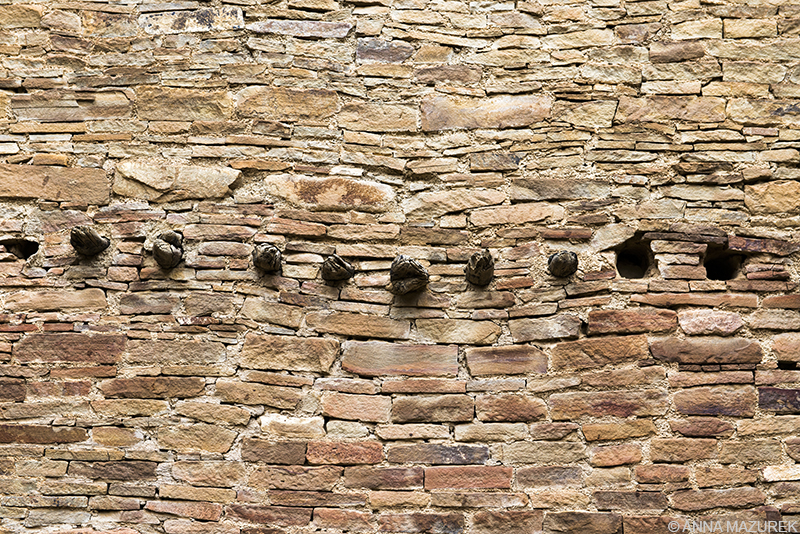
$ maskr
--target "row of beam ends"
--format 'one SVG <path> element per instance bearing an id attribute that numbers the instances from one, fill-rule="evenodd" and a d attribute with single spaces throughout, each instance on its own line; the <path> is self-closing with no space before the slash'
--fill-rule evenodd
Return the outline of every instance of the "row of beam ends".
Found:
<path id="1" fill-rule="evenodd" d="M 426 269 L 419 261 L 401 254 L 394 259 L 390 267 L 390 282 L 388 289 L 392 294 L 401 295 L 421 290 L 427 285 L 430 277 Z M 179 264 L 183 256 L 183 238 L 180 233 L 171 230 L 160 233 L 154 240 L 152 251 L 155 260 L 162 269 L 171 269 Z M 109 247 L 111 241 L 89 226 L 77 226 L 72 229 L 70 236 L 71 245 L 80 255 L 89 257 L 98 255 Z M 494 277 L 495 262 L 489 250 L 484 249 L 471 255 L 464 269 L 466 280 L 475 286 L 487 286 Z M 280 273 L 282 262 L 282 252 L 273 244 L 258 244 L 253 251 L 253 262 L 255 267 L 268 274 Z M 325 259 L 321 267 L 321 274 L 323 279 L 330 282 L 338 282 L 354 277 L 356 269 L 353 265 L 336 254 L 332 254 Z M 565 278 L 573 275 L 578 270 L 578 257 L 573 251 L 559 251 L 548 258 L 548 270 L 554 277 Z"/>

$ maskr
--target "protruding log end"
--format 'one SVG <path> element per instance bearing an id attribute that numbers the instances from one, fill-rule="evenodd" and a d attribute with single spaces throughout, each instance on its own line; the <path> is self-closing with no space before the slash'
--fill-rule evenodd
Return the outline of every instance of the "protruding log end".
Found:
<path id="1" fill-rule="evenodd" d="M 101 235 L 93 228 L 89 226 L 77 226 L 71 229 L 70 238 L 70 242 L 74 249 L 80 254 L 84 256 L 94 256 L 102 252 L 109 247 L 110 243 L 109 239 Z"/>
<path id="2" fill-rule="evenodd" d="M 157 263 L 164 269 L 172 269 L 180 263 L 183 254 L 182 237 L 179 233 L 172 231 L 167 231 L 160 234 L 153 243 L 153 255 Z"/>
<path id="3" fill-rule="evenodd" d="M 392 263 L 390 269 L 390 283 L 388 287 L 389 291 L 396 295 L 402 295 L 425 288 L 429 280 L 429 275 L 426 269 L 418 261 L 403 255 L 399 255 Z"/>
<path id="4" fill-rule="evenodd" d="M 578 257 L 574 252 L 568 251 L 560 251 L 550 256 L 548 260 L 548 270 L 554 277 L 565 278 L 571 276 L 578 270 Z"/>
<path id="5" fill-rule="evenodd" d="M 333 254 L 324 261 L 321 268 L 321 274 L 323 279 L 327 281 L 339 281 L 351 278 L 355 273 L 355 267 L 336 254 Z"/>
<path id="6" fill-rule="evenodd" d="M 282 256 L 280 250 L 272 244 L 263 244 L 255 247 L 253 254 L 253 261 L 255 266 L 259 269 L 267 273 L 278 273 L 281 269 L 281 262 Z"/>
<path id="7" fill-rule="evenodd" d="M 491 281 L 494 274 L 494 260 L 488 249 L 484 250 L 473 254 L 469 259 L 465 268 L 466 278 L 468 282 L 478 286 L 487 286 Z"/>

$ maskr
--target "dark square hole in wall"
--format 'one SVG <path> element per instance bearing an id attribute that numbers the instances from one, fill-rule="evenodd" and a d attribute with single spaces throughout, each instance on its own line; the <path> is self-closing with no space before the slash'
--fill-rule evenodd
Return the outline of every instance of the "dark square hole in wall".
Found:
<path id="1" fill-rule="evenodd" d="M 704 260 L 704 266 L 706 270 L 706 278 L 712 280 L 731 280 L 735 278 L 740 274 L 744 257 L 740 254 L 729 250 L 720 245 L 709 245 Z"/>
<path id="2" fill-rule="evenodd" d="M 643 240 L 640 236 L 636 236 L 623 243 L 616 251 L 616 265 L 617 271 L 621 277 L 629 279 L 640 279 L 650 275 L 654 264 L 654 258 L 650 248 L 650 242 Z"/>
<path id="3" fill-rule="evenodd" d="M 780 370 L 796 370 L 797 366 L 797 362 L 791 361 L 778 361 L 777 363 L 779 371 Z"/>
<path id="4" fill-rule="evenodd" d="M 18 239 L 6 239 L 0 240 L 0 246 L 2 246 L 10 253 L 21 259 L 27 259 L 35 254 L 39 249 L 39 245 L 36 241 L 25 239 Z"/>

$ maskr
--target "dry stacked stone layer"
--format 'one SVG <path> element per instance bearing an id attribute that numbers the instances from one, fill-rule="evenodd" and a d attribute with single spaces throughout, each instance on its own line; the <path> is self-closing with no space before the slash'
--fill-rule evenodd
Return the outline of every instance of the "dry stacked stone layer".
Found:
<path id="1" fill-rule="evenodd" d="M 231 534 L 371 533 L 502 534 L 532 533 L 660 534 L 691 521 L 800 521 L 800 299 L 797 259 L 800 245 L 800 6 L 780 0 L 723 1 L 421 0 L 41 1 L 0 4 L 0 533 Z M 399 254 L 420 262 L 430 275 L 426 288 L 402 296 L 389 293 L 389 267 Z M 495 260 L 494 280 L 485 288 L 466 283 L 464 269 L 473 254 L 486 249 Z M 560 250 L 577 253 L 579 271 L 566 279 L 549 275 L 546 258 Z M 333 253 L 355 268 L 354 278 L 323 281 L 319 268 Z M 280 271 L 267 273 L 253 265 L 253 250 L 270 244 L 281 251 Z M 69 236 L 80 225 L 87 244 L 110 245 L 95 255 L 77 254 Z"/>

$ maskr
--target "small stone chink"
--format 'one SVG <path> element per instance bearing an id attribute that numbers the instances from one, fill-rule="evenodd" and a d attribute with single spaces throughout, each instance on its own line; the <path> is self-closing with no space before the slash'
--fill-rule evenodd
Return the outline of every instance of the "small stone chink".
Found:
<path id="1" fill-rule="evenodd" d="M 339 281 L 351 278 L 355 273 L 355 267 L 336 254 L 333 254 L 325 259 L 321 268 L 321 274 L 323 279 L 327 281 Z"/>
<path id="2" fill-rule="evenodd" d="M 399 255 L 392 263 L 390 267 L 390 283 L 387 290 L 396 295 L 402 295 L 425 288 L 429 280 L 429 274 L 422 264 L 415 260 L 404 255 Z"/>
<path id="3" fill-rule="evenodd" d="M 280 250 L 273 245 L 269 244 L 256 245 L 253 254 L 253 261 L 255 266 L 262 271 L 269 273 L 278 273 L 281 269 L 281 262 L 282 256 Z"/>
<path id="4" fill-rule="evenodd" d="M 180 263 L 183 254 L 182 235 L 173 231 L 167 231 L 160 234 L 153 243 L 153 254 L 155 261 L 164 269 L 172 269 Z"/>
<path id="5" fill-rule="evenodd" d="M 101 235 L 93 228 L 89 226 L 77 226 L 71 229 L 70 238 L 70 242 L 74 249 L 80 254 L 84 256 L 94 256 L 102 252 L 109 247 L 110 243 L 109 239 Z"/>
<path id="6" fill-rule="evenodd" d="M 561 251 L 551 255 L 548 259 L 548 270 L 554 277 L 565 278 L 571 276 L 578 270 L 578 257 L 574 252 L 568 251 Z"/>
<path id="7" fill-rule="evenodd" d="M 478 286 L 485 286 L 490 283 L 494 275 L 494 260 L 488 249 L 484 249 L 483 251 L 477 252 L 470 257 L 464 270 L 466 274 L 467 281 Z"/>

